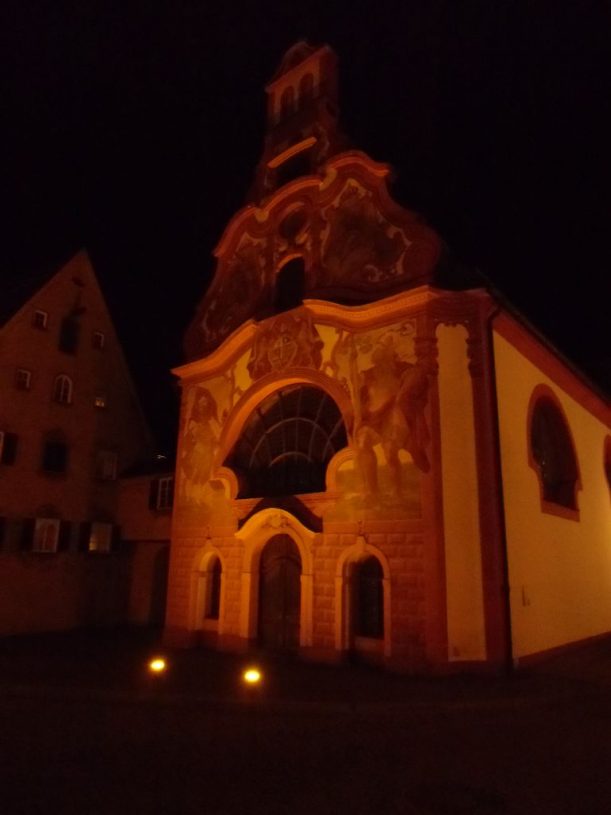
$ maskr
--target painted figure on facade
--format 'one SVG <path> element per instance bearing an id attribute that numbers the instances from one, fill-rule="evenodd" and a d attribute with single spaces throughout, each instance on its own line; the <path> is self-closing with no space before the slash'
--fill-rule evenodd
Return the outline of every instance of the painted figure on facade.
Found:
<path id="1" fill-rule="evenodd" d="M 328 209 L 326 215 L 330 225 L 323 256 L 324 275 L 327 281 L 357 285 L 376 283 L 393 279 L 398 275 L 398 264 L 405 247 L 404 238 L 399 231 L 389 234 L 389 224 L 383 221 L 372 200 L 353 186 L 348 186 L 339 200 L 339 205 Z"/>
<path id="2" fill-rule="evenodd" d="M 211 476 L 218 445 L 218 439 L 220 427 L 216 401 L 208 389 L 200 386 L 195 386 L 190 389 L 187 404 L 181 462 L 181 467 L 183 475 L 184 499 L 189 503 L 201 504 L 204 499 L 204 488 Z"/>
<path id="3" fill-rule="evenodd" d="M 378 464 L 374 446 L 380 442 L 388 468 L 392 492 L 396 497 L 402 493 L 402 467 L 399 457 L 400 450 L 404 450 L 410 454 L 416 466 L 422 471 L 427 472 L 430 466 L 426 450 L 429 439 L 429 434 L 424 413 L 428 391 L 428 379 L 420 366 L 401 359 L 397 353 L 392 335 L 388 335 L 381 340 L 371 356 L 372 366 L 357 374 L 359 382 L 358 394 L 355 399 L 355 426 L 354 439 L 356 450 L 356 461 L 365 492 L 372 497 L 378 494 Z M 356 365 L 356 348 L 352 362 Z"/>

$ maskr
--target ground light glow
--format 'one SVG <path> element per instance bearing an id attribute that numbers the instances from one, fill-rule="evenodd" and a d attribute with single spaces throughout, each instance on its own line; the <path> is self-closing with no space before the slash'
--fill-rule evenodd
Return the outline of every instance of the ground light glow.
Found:
<path id="1" fill-rule="evenodd" d="M 261 672 L 256 668 L 251 667 L 245 670 L 242 675 L 244 682 L 250 685 L 255 685 L 261 682 L 262 676 Z"/>
<path id="2" fill-rule="evenodd" d="M 165 659 L 157 657 L 149 661 L 148 665 L 149 671 L 156 674 L 163 673 L 167 667 Z"/>

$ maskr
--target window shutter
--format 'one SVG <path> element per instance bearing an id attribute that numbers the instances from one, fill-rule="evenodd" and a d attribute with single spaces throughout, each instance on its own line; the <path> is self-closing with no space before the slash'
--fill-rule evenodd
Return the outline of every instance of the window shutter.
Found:
<path id="1" fill-rule="evenodd" d="M 154 479 L 150 482 L 149 499 L 149 509 L 153 510 L 157 509 L 158 503 L 159 483 L 159 479 Z"/>
<path id="2" fill-rule="evenodd" d="M 18 437 L 17 434 L 11 433 L 4 433 L 4 436 L 2 448 L 2 463 L 9 465 L 14 464 L 16 459 Z"/>
<path id="3" fill-rule="evenodd" d="M 89 549 L 89 544 L 91 532 L 91 523 L 87 521 L 81 523 L 79 528 L 78 551 L 83 552 L 87 552 Z"/>
<path id="4" fill-rule="evenodd" d="M 115 552 L 119 551 L 121 543 L 121 531 L 119 525 L 113 525 L 112 534 L 111 547 L 111 551 Z"/>
<path id="5" fill-rule="evenodd" d="M 31 551 L 33 546 L 34 531 L 35 525 L 35 518 L 26 518 L 22 520 L 22 525 L 20 541 L 20 551 Z"/>
<path id="6" fill-rule="evenodd" d="M 70 546 L 71 530 L 72 526 L 71 522 L 62 520 L 60 522 L 60 526 L 58 540 L 57 551 L 65 551 L 69 550 Z"/>

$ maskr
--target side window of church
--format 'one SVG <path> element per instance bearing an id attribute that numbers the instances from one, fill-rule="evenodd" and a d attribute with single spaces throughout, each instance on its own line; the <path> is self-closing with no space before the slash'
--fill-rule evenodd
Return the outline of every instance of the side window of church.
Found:
<path id="1" fill-rule="evenodd" d="M 0 431 L 0 464 L 7 465 L 13 465 L 16 459 L 18 438 L 17 434 Z"/>
<path id="2" fill-rule="evenodd" d="M 80 331 L 80 326 L 77 319 L 73 316 L 63 317 L 60 326 L 60 330 L 58 347 L 60 351 L 70 354 L 75 354 L 78 347 Z"/>
<path id="3" fill-rule="evenodd" d="M 548 396 L 541 396 L 537 400 L 532 411 L 530 431 L 530 452 L 540 479 L 543 500 L 570 509 L 577 509 L 576 489 L 579 476 L 577 461 L 567 423 L 559 407 Z"/>

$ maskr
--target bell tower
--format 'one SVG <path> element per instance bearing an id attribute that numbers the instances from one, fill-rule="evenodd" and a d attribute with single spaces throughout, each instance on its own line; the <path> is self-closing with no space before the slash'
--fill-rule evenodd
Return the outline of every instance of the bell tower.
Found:
<path id="1" fill-rule="evenodd" d="M 263 154 L 258 166 L 251 198 L 259 203 L 272 194 L 275 190 L 297 177 L 315 174 L 320 166 L 331 156 L 348 148 L 348 143 L 338 129 L 338 102 L 337 57 L 328 46 L 314 47 L 301 40 L 288 50 L 274 76 L 266 88 L 267 100 L 267 125 Z"/>

